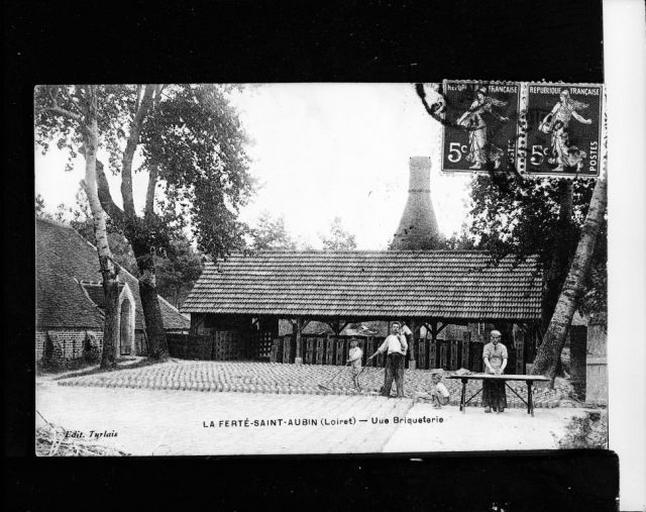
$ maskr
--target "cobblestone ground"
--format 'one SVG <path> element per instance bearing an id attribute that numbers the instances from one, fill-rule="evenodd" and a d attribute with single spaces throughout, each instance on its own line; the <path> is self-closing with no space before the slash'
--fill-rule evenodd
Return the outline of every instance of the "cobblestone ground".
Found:
<path id="1" fill-rule="evenodd" d="M 346 367 L 314 365 L 299 365 L 276 363 L 172 360 L 161 364 L 60 379 L 58 384 L 68 386 L 95 386 L 113 388 L 130 388 L 191 391 L 323 395 L 376 395 L 383 382 L 384 372 L 382 368 L 367 367 L 359 377 L 362 391 L 355 390 L 350 377 L 350 370 Z M 431 379 L 429 370 L 405 370 L 405 394 L 409 399 L 417 392 L 425 392 Z M 552 390 L 543 385 L 535 387 L 534 394 L 535 407 L 556 407 L 566 397 L 563 389 Z M 460 399 L 461 385 L 459 380 L 443 379 L 451 394 L 450 405 L 457 405 Z M 527 407 L 511 391 L 507 390 L 508 407 Z M 510 383 L 517 393 L 526 399 L 526 385 L 522 383 Z M 470 382 L 467 388 L 468 397 L 482 387 L 479 382 Z M 478 395 L 468 406 L 481 406 L 481 395 Z M 328 390 L 320 389 L 319 384 L 323 384 Z"/>
<path id="2" fill-rule="evenodd" d="M 511 409 L 502 414 L 484 414 L 482 409 L 470 408 L 462 414 L 457 406 L 448 406 L 438 410 L 425 403 L 412 404 L 412 400 L 365 395 L 324 395 L 181 391 L 166 389 L 151 389 L 68 386 L 60 386 L 51 380 L 38 380 L 36 387 L 37 427 L 47 421 L 77 436 L 134 455 L 199 455 L 377 453 L 389 452 L 410 453 L 470 450 L 556 449 L 573 415 L 585 414 L 583 410 L 562 407 L 538 410 L 533 418 L 521 409 Z"/>

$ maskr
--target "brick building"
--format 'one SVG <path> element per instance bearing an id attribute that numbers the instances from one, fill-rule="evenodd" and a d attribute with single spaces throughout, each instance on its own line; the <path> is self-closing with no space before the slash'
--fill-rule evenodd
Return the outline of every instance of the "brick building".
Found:
<path id="1" fill-rule="evenodd" d="M 72 228 L 47 219 L 36 219 L 36 361 L 41 359 L 48 339 L 64 359 L 81 358 L 88 344 L 101 348 L 102 343 L 104 312 L 104 297 L 96 249 Z M 137 278 L 122 268 L 120 272 L 119 317 L 119 342 L 116 355 L 145 355 L 147 351 L 144 317 L 139 295 Z M 186 332 L 190 325 L 189 320 L 160 296 L 160 304 L 167 332 Z"/>

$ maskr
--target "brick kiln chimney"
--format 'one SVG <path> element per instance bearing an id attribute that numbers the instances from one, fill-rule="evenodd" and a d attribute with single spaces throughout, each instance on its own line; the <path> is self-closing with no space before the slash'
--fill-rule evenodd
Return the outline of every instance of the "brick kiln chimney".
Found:
<path id="1" fill-rule="evenodd" d="M 430 157 L 415 156 L 410 158 L 409 163 L 410 172 L 409 177 L 409 196 L 403 214 L 391 245 L 392 250 L 410 250 L 433 249 L 439 248 L 441 239 L 430 195 L 430 172 L 431 166 Z"/>

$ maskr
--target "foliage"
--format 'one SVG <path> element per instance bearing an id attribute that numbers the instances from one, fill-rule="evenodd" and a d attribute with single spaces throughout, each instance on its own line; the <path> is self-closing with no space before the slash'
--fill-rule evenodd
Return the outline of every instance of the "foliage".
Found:
<path id="1" fill-rule="evenodd" d="M 237 219 L 240 207 L 245 205 L 253 190 L 253 181 L 248 171 L 248 159 L 245 149 L 247 138 L 237 114 L 227 96 L 228 88 L 215 85 L 170 85 L 162 92 L 158 105 L 144 121 L 141 135 L 142 164 L 140 169 L 157 171 L 163 198 L 157 203 L 166 222 L 171 218 L 179 227 L 189 224 L 201 250 L 216 258 L 224 256 L 231 250 L 243 248 L 246 227 Z"/>
<path id="2" fill-rule="evenodd" d="M 462 240 L 452 240 L 460 246 L 472 238 L 475 248 L 489 250 L 498 258 L 513 252 L 521 259 L 531 254 L 538 254 L 545 271 L 545 290 L 543 304 L 544 315 L 543 322 L 548 321 L 555 306 L 581 234 L 581 230 L 594 188 L 594 180 L 574 179 L 571 187 L 564 180 L 556 178 L 527 179 L 520 175 L 512 160 L 499 168 L 491 163 L 486 166 L 487 175 L 474 177 L 472 184 L 472 207 L 469 228 L 463 231 Z M 586 293 L 578 305 L 579 309 L 585 313 L 604 310 L 606 306 L 606 267 L 607 223 L 605 218 L 599 232 L 590 271 L 585 274 Z M 441 89 L 427 92 L 423 84 L 417 83 L 415 90 L 429 116 L 442 125 L 453 125 L 445 116 L 446 101 L 443 97 Z"/>
<path id="3" fill-rule="evenodd" d="M 476 248 L 476 244 L 473 235 L 467 231 L 469 229 L 463 224 L 461 231 L 457 233 L 453 233 L 450 237 L 443 239 L 441 249 L 456 250 L 471 250 Z"/>
<path id="4" fill-rule="evenodd" d="M 69 225 L 82 235 L 81 236 L 94 245 L 96 245 L 96 239 L 94 231 L 94 225 L 88 200 L 84 190 L 80 189 L 76 195 L 76 202 L 74 206 L 67 209 L 70 217 Z M 107 225 L 108 242 L 115 262 L 135 276 L 137 273 L 137 267 L 135 258 L 129 243 L 126 239 L 123 234 L 108 216 Z"/>
<path id="5" fill-rule="evenodd" d="M 169 242 L 167 250 L 160 251 L 154 256 L 156 268 L 157 288 L 158 293 L 179 308 L 202 271 L 202 254 L 194 249 L 187 238 L 180 232 L 173 237 Z M 90 208 L 84 191 L 80 189 L 76 196 L 76 204 L 64 212 L 70 217 L 68 224 L 83 236 L 89 243 L 96 244 L 94 229 Z M 137 272 L 136 260 L 129 242 L 115 224 L 108 218 L 107 226 L 109 243 L 115 262 L 135 276 Z M 62 215 L 60 220 L 64 222 Z"/>
<path id="6" fill-rule="evenodd" d="M 331 224 L 329 234 L 325 236 L 320 236 L 324 250 L 329 251 L 356 250 L 356 244 L 355 235 L 347 231 L 343 226 L 341 217 L 336 216 Z"/>
<path id="7" fill-rule="evenodd" d="M 573 255 L 589 205 L 595 182 L 591 180 L 577 179 L 572 182 L 572 212 L 570 229 L 564 229 L 559 215 L 561 204 L 559 179 L 555 178 L 509 180 L 504 188 L 487 176 L 476 176 L 472 182 L 472 203 L 467 231 L 461 236 L 473 238 L 475 248 L 489 250 L 498 258 L 511 253 L 521 258 L 537 253 L 545 269 L 550 267 L 556 248 L 563 248 L 570 259 Z M 587 278 L 586 293 L 581 309 L 587 312 L 605 308 L 605 285 L 607 250 L 607 222 L 604 220 L 595 250 L 592 271 Z"/>
<path id="8" fill-rule="evenodd" d="M 35 139 L 45 155 L 51 145 L 68 151 L 69 158 L 65 170 L 71 170 L 74 158 L 78 155 L 83 145 L 83 134 L 80 122 L 88 108 L 91 95 L 88 85 L 56 85 L 54 86 L 39 86 L 35 88 L 34 96 L 35 118 Z M 133 108 L 136 86 L 116 85 L 107 85 L 96 88 L 98 106 L 97 115 L 100 148 L 109 149 L 111 155 L 115 153 L 119 137 L 123 132 L 122 126 L 128 111 Z"/>
<path id="9" fill-rule="evenodd" d="M 158 292 L 174 305 L 179 308 L 186 298 L 203 270 L 203 257 L 192 248 L 188 240 L 184 237 L 177 237 L 170 241 L 169 249 L 165 257 L 156 257 L 157 288 Z"/>
<path id="10" fill-rule="evenodd" d="M 64 223 L 65 210 L 65 205 L 61 203 L 58 206 L 54 214 L 47 212 L 46 207 L 45 201 L 41 194 L 38 194 L 35 198 L 35 211 L 36 217 L 42 218 L 59 222 Z"/>
<path id="11" fill-rule="evenodd" d="M 564 449 L 606 449 L 608 444 L 608 425 L 607 414 L 603 409 L 597 411 L 587 412 L 585 416 L 573 416 L 570 420 L 566 427 L 566 433 L 559 441 L 559 448 Z"/>
<path id="12" fill-rule="evenodd" d="M 41 194 L 38 194 L 35 198 L 35 213 L 37 217 L 41 217 L 42 218 L 46 217 L 47 214 L 45 210 L 45 203 L 44 199 Z"/>
<path id="13" fill-rule="evenodd" d="M 243 247 L 245 226 L 237 220 L 239 208 L 245 204 L 252 192 L 253 182 L 248 172 L 248 160 L 245 150 L 246 137 L 237 114 L 228 99 L 229 88 L 224 86 L 179 84 L 158 86 L 122 85 L 102 85 L 97 88 L 99 150 L 108 154 L 108 161 L 103 164 L 110 173 L 122 175 L 122 193 L 126 216 L 121 218 L 106 208 L 112 220 L 131 239 L 141 240 L 144 245 L 167 250 L 174 233 L 189 225 L 195 242 L 214 258 L 223 257 L 229 250 Z M 79 115 L 88 97 L 86 85 L 38 86 L 35 92 L 35 123 L 36 141 L 45 153 L 52 144 L 68 151 L 70 167 L 73 158 L 83 151 L 81 129 L 73 116 Z M 138 217 L 127 209 L 133 187 L 126 181 L 132 164 L 135 172 L 147 172 L 154 185 L 145 217 Z M 129 135 L 138 121 L 140 125 L 139 137 L 132 141 Z M 72 115 L 52 115 L 62 110 Z M 128 156 L 135 157 L 128 163 Z M 124 224 L 129 224 L 127 233 Z"/>
<path id="14" fill-rule="evenodd" d="M 88 333 L 85 342 L 84 347 L 83 358 L 87 364 L 95 364 L 101 362 L 101 348 L 99 343 L 94 334 Z"/>
<path id="15" fill-rule="evenodd" d="M 295 250 L 297 246 L 296 242 L 286 229 L 284 217 L 272 217 L 268 211 L 263 211 L 259 217 L 255 225 L 248 231 L 249 243 L 249 248 L 254 251 L 275 250 Z"/>

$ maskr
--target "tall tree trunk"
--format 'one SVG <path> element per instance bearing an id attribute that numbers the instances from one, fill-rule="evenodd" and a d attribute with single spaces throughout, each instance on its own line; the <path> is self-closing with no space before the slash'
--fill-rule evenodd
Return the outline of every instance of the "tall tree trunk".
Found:
<path id="1" fill-rule="evenodd" d="M 105 214 L 101 206 L 98 195 L 96 173 L 98 141 L 98 134 L 96 86 L 89 86 L 90 90 L 89 99 L 89 107 L 87 112 L 84 135 L 85 171 L 85 188 L 93 218 L 96 243 L 105 298 L 105 311 L 101 368 L 113 368 L 116 364 L 116 349 L 118 345 L 119 334 L 118 287 L 118 269 L 114 264 L 108 242 Z"/>
<path id="2" fill-rule="evenodd" d="M 137 263 L 140 274 L 139 281 L 139 289 L 148 340 L 148 354 L 150 358 L 157 360 L 165 360 L 168 356 L 168 348 L 167 341 L 156 284 L 156 275 L 152 247 L 144 240 L 131 237 L 130 241 Z"/>
<path id="3" fill-rule="evenodd" d="M 558 363 L 574 313 L 583 294 L 586 276 L 590 268 L 598 233 L 605 215 L 607 199 L 607 179 L 605 175 L 598 178 L 591 200 L 589 208 L 578 245 L 570 268 L 549 325 L 535 359 L 532 374 L 545 374 L 554 379 Z"/>
<path id="4" fill-rule="evenodd" d="M 155 270 L 151 243 L 147 237 L 148 231 L 146 221 L 153 216 L 154 191 L 157 177 L 156 168 L 150 176 L 146 200 L 144 219 L 139 218 L 135 212 L 132 184 L 132 167 L 135 154 L 139 141 L 143 121 L 153 104 L 153 95 L 155 91 L 161 92 L 160 86 L 146 85 L 138 103 L 122 158 L 121 175 L 121 192 L 123 204 L 123 210 L 116 205 L 111 196 L 109 184 L 101 165 L 98 172 L 99 184 L 99 197 L 102 205 L 112 220 L 124 229 L 125 236 L 130 243 L 137 261 L 139 272 L 139 290 L 148 340 L 148 354 L 151 359 L 164 360 L 168 355 L 167 341 L 157 292 Z"/>
<path id="5" fill-rule="evenodd" d="M 558 226 L 558 235 L 555 240 L 552 252 L 553 255 L 545 279 L 545 292 L 542 305 L 542 327 L 543 333 L 547 330 L 555 309 L 562 288 L 569 270 L 569 264 L 576 247 L 575 233 L 573 222 L 573 188 L 572 181 L 568 179 L 562 179 L 559 184 L 559 200 L 560 204 Z"/>
<path id="6" fill-rule="evenodd" d="M 567 277 L 572 257 L 576 248 L 576 235 L 573 220 L 573 185 L 571 179 L 562 179 L 559 183 L 559 217 L 557 226 L 558 234 L 555 238 L 552 252 L 553 256 L 547 273 L 545 291 L 542 307 L 541 333 L 545 333 L 548 328 L 565 281 Z M 560 358 L 557 359 L 555 374 L 562 377 L 564 373 Z"/>

